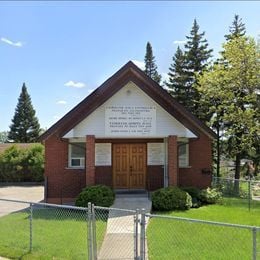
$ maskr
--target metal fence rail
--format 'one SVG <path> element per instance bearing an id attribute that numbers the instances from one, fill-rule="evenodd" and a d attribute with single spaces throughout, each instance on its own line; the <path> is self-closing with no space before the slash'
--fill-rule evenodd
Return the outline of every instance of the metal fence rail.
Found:
<path id="1" fill-rule="evenodd" d="M 0 199 L 1 216 L 0 221 L 1 238 L 0 245 L 0 253 L 11 258 L 19 258 L 27 254 L 34 252 L 37 258 L 53 258 L 76 259 L 88 259 L 88 223 L 89 225 L 88 209 L 84 208 L 62 205 L 49 204 L 45 203 L 37 203 L 25 201 Z"/>
<path id="2" fill-rule="evenodd" d="M 136 228 L 137 218 L 137 213 L 135 210 L 131 210 L 112 208 L 106 208 L 102 207 L 94 206 L 95 222 L 94 222 L 96 233 L 97 238 L 103 237 L 103 239 L 98 239 L 96 240 L 103 241 L 95 245 L 96 252 L 95 259 L 137 259 L 138 254 L 137 249 L 137 238 L 138 236 Z M 97 221 L 103 221 L 107 222 L 105 236 L 104 233 L 98 229 L 96 225 Z"/>
<path id="3" fill-rule="evenodd" d="M 251 208 L 259 208 L 260 202 L 259 204 L 260 198 L 260 181 L 255 181 L 251 179 L 246 180 L 242 179 L 226 178 L 213 177 L 212 180 L 212 187 L 217 189 L 218 190 L 222 192 L 223 197 L 229 198 L 228 202 L 233 204 L 237 203 L 241 205 L 243 205 L 249 209 L 247 210 L 251 210 Z"/>
<path id="4" fill-rule="evenodd" d="M 255 259 L 253 260 L 260 259 L 260 228 L 250 226 L 200 220 L 179 217 L 158 215 L 146 214 L 146 216 L 150 218 L 147 234 L 149 259 Z"/>
<path id="5" fill-rule="evenodd" d="M 246 198 L 250 198 L 259 197 L 260 199 L 260 181 L 256 181 L 252 179 L 241 179 L 227 178 L 213 177 L 212 180 L 212 186 L 219 189 L 223 194 L 225 196 L 233 197 Z"/>
<path id="6" fill-rule="evenodd" d="M 152 259 L 228 259 L 260 259 L 260 227 L 215 222 L 165 215 L 148 214 L 143 210 L 130 210 L 100 207 L 89 204 L 87 208 L 43 203 L 35 203 L 23 201 L 0 199 L 0 229 L 1 233 L 0 248 L 0 255 L 12 258 L 17 258 L 27 255 L 35 258 L 82 259 L 133 259 L 137 260 Z"/>

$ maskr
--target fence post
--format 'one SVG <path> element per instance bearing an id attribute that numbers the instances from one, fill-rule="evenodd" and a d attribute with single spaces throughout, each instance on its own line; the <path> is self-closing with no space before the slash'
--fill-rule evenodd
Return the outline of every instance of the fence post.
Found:
<path id="1" fill-rule="evenodd" d="M 92 213 L 92 227 L 93 243 L 93 259 L 96 260 L 97 260 L 97 246 L 96 242 L 97 244 L 96 237 L 96 222 L 95 211 L 95 207 L 93 203 L 92 205 L 92 209 L 91 207 Z"/>
<path id="2" fill-rule="evenodd" d="M 33 216 L 33 205 L 34 204 L 30 203 L 30 215 L 29 219 L 30 223 L 30 250 L 28 251 L 32 252 L 32 241 L 33 237 L 31 236 L 33 236 L 32 232 L 33 234 L 33 228 L 32 224 Z"/>
<path id="3" fill-rule="evenodd" d="M 255 260 L 257 260 L 257 228 L 255 227 L 253 227 L 252 232 L 253 249 L 253 255 L 252 259 Z"/>
<path id="4" fill-rule="evenodd" d="M 136 212 L 134 216 L 134 259 L 137 260 L 138 260 L 138 233 L 139 217 L 139 209 L 136 209 Z"/>
<path id="5" fill-rule="evenodd" d="M 88 222 L 87 220 L 88 236 L 88 259 L 91 260 L 92 260 L 92 247 L 93 249 L 92 244 L 92 218 L 91 214 L 92 216 L 91 209 L 91 204 L 89 201 L 87 210 L 87 214 Z"/>
<path id="6" fill-rule="evenodd" d="M 141 217 L 140 228 L 141 228 L 140 233 L 140 258 L 141 260 L 145 260 L 145 224 L 146 226 L 145 219 L 145 209 L 142 209 L 141 213 Z"/>
<path id="7" fill-rule="evenodd" d="M 250 212 L 251 209 L 251 178 L 249 178 L 248 185 L 248 206 Z"/>

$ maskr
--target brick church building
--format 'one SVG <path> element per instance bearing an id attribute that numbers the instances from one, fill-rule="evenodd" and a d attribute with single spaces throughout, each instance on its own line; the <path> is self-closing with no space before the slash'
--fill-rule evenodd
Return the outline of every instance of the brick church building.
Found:
<path id="1" fill-rule="evenodd" d="M 73 202 L 84 187 L 97 184 L 105 184 L 117 190 L 145 190 L 152 191 L 161 187 L 174 186 L 193 186 L 201 188 L 209 186 L 211 182 L 212 154 L 212 142 L 215 137 L 215 133 L 178 103 L 170 94 L 150 78 L 146 74 L 130 61 L 51 127 L 40 137 L 45 146 L 45 178 L 46 182 L 45 193 L 46 201 L 52 203 L 62 203 Z"/>

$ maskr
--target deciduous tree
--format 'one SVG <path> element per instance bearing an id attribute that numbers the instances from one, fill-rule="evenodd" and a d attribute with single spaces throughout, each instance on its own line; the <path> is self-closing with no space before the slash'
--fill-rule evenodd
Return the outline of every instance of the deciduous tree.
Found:
<path id="1" fill-rule="evenodd" d="M 222 125 L 224 124 L 224 133 L 229 143 L 228 148 L 230 154 L 235 160 L 235 179 L 240 179 L 240 163 L 243 156 L 251 150 L 254 151 L 255 139 L 259 134 L 260 125 L 259 120 L 259 111 L 257 107 L 258 98 L 258 94 L 260 90 L 260 64 L 259 53 L 256 44 L 252 38 L 243 36 L 232 39 L 224 44 L 224 50 L 221 54 L 221 60 L 226 61 L 215 64 L 211 71 L 206 72 L 200 76 L 198 88 L 206 103 L 213 112 L 213 116 L 218 117 Z M 210 123 L 213 127 L 214 120 Z"/>

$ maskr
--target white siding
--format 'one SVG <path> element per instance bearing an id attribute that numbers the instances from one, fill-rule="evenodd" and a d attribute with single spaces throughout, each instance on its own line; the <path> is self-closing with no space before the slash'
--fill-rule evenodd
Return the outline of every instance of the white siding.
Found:
<path id="1" fill-rule="evenodd" d="M 98 108 L 86 118 L 83 120 L 69 132 L 64 136 L 65 138 L 80 137 L 84 137 L 87 135 L 94 135 L 98 138 L 108 138 L 116 136 L 111 136 L 105 135 L 105 108 L 109 106 L 156 106 L 156 130 L 154 136 L 146 136 L 149 137 L 165 137 L 169 135 L 176 135 L 180 137 L 196 137 L 195 135 L 174 118 L 152 99 L 132 82 L 130 82 L 127 84 L 114 95 L 102 105 Z M 120 137 L 130 137 L 121 135 Z M 134 138 L 138 137 L 135 134 Z M 139 137 L 145 137 L 143 135 Z"/>

